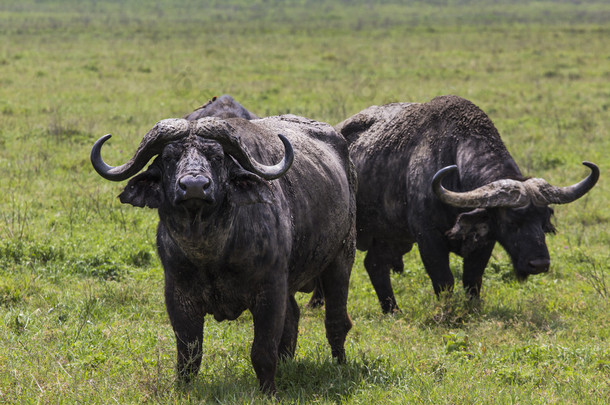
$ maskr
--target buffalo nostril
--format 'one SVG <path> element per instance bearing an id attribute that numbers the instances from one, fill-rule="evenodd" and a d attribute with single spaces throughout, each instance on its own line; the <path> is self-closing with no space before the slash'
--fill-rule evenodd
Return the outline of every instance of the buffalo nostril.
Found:
<path id="1" fill-rule="evenodd" d="M 179 179 L 178 184 L 181 189 L 186 193 L 185 198 L 201 198 L 205 197 L 205 191 L 211 187 L 211 181 L 208 177 L 200 175 L 193 176 L 191 175 L 187 175 Z"/>
<path id="2" fill-rule="evenodd" d="M 548 270 L 550 265 L 550 260 L 548 259 L 534 259 L 536 260 L 532 260 L 528 263 L 531 269 L 533 270 L 534 274 L 536 274 L 549 271 Z"/>

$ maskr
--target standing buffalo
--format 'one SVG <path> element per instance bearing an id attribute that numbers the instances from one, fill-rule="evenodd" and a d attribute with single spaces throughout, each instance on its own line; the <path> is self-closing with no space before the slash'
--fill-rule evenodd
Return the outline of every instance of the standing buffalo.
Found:
<path id="1" fill-rule="evenodd" d="M 184 116 L 185 119 L 192 121 L 205 117 L 216 117 L 224 119 L 231 118 L 242 118 L 248 120 L 258 119 L 259 117 L 247 110 L 230 95 L 223 95 L 219 97 L 214 97 L 206 103 L 192 112 Z"/>
<path id="2" fill-rule="evenodd" d="M 164 267 L 166 308 L 176 337 L 178 376 L 186 382 L 196 375 L 201 364 L 204 316 L 209 313 L 218 321 L 235 319 L 246 309 L 252 313 L 255 332 L 250 356 L 262 390 L 276 392 L 274 379 L 278 357 L 292 357 L 295 351 L 298 329 L 299 309 L 293 295 L 298 291 L 312 291 L 314 280 L 319 279 L 326 298 L 326 332 L 333 356 L 340 362 L 345 362 L 344 342 L 352 323 L 346 311 L 349 277 L 355 254 L 355 173 L 348 156 L 347 143 L 329 125 L 289 115 L 250 121 L 239 118 L 222 119 L 210 117 L 197 120 L 171 119 L 160 121 L 145 136 L 135 154 L 127 163 L 116 167 L 107 166 L 101 158 L 101 148 L 111 135 L 100 138 L 92 148 L 91 159 L 95 170 L 107 180 L 120 181 L 133 177 L 119 196 L 122 203 L 157 209 L 160 219 L 157 232 L 158 253 Z M 147 171 L 137 174 L 156 155 Z"/>
<path id="3" fill-rule="evenodd" d="M 594 186 L 599 176 L 599 169 L 593 163 L 583 162 L 592 172 L 585 180 L 573 186 L 562 188 L 552 186 L 542 179 L 525 179 L 507 150 L 489 117 L 472 103 L 456 96 L 443 96 L 426 103 L 397 103 L 370 107 L 337 125 L 336 129 L 347 139 L 358 177 L 357 208 L 357 249 L 368 251 L 363 262 L 385 313 L 398 310 L 389 277 L 390 268 L 400 272 L 403 268 L 402 257 L 416 243 L 436 294 L 453 288 L 454 280 L 449 264 L 449 253 L 454 252 L 463 257 L 463 285 L 469 295 L 475 297 L 479 295 L 484 270 L 497 240 L 510 255 L 518 279 L 548 271 L 550 263 L 549 253 L 545 243 L 545 234 L 555 230 L 550 220 L 554 211 L 547 205 L 569 203 L 581 197 Z M 441 181 L 450 191 L 443 188 Z"/>

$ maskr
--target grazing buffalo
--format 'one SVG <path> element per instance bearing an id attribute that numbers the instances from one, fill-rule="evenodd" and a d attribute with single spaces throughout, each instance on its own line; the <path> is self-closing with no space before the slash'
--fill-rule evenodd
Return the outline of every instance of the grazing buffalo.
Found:
<path id="1" fill-rule="evenodd" d="M 548 271 L 550 263 L 549 253 L 545 242 L 545 234 L 555 230 L 551 222 L 553 211 L 548 204 L 565 204 L 580 198 L 594 186 L 599 176 L 599 170 L 593 163 L 583 162 L 592 172 L 585 180 L 573 186 L 562 188 L 552 186 L 542 179 L 525 179 L 507 150 L 490 118 L 470 101 L 454 96 L 443 96 L 426 103 L 396 103 L 368 108 L 337 125 L 336 129 L 347 139 L 358 177 L 357 206 L 357 249 L 367 251 L 364 263 L 385 314 L 398 309 L 390 281 L 389 270 L 403 271 L 402 256 L 417 243 L 426 271 L 430 277 L 436 294 L 453 288 L 454 280 L 449 264 L 449 253 L 454 252 L 463 257 L 463 286 L 471 297 L 478 296 L 481 288 L 482 276 L 496 242 L 500 243 L 510 256 L 517 278 L 524 279 L 530 275 Z"/>
<path id="2" fill-rule="evenodd" d="M 328 125 L 291 115 L 250 121 L 239 118 L 220 119 L 212 116 L 198 120 L 172 119 L 160 121 L 145 135 L 132 159 L 117 167 L 108 166 L 101 158 L 101 148 L 111 135 L 100 138 L 92 148 L 91 159 L 95 170 L 104 178 L 114 181 L 130 180 L 119 197 L 122 203 L 157 209 L 160 220 L 157 232 L 158 253 L 164 267 L 166 308 L 176 337 L 178 376 L 186 382 L 197 374 L 201 363 L 204 316 L 209 313 L 218 321 L 235 319 L 246 309 L 252 313 L 255 332 L 250 356 L 262 390 L 273 393 L 276 389 L 274 379 L 278 357 L 292 357 L 295 351 L 298 329 L 299 309 L 294 297 L 296 291 L 312 291 L 315 280 L 320 280 L 326 299 L 325 327 L 333 358 L 345 362 L 344 344 L 351 322 L 346 310 L 349 277 L 355 254 L 355 172 L 349 159 L 346 141 Z M 139 174 L 149 160 L 156 157 L 148 169 Z"/>
<path id="3" fill-rule="evenodd" d="M 230 95 L 223 95 L 219 97 L 214 97 L 205 104 L 193 111 L 182 118 L 192 121 L 205 117 L 216 117 L 224 119 L 231 118 L 242 118 L 248 120 L 258 119 L 259 117 L 247 110 Z"/>

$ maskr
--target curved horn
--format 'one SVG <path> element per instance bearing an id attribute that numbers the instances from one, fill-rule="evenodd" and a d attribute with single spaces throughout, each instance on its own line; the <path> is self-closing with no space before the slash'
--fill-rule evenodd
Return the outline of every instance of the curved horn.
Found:
<path id="1" fill-rule="evenodd" d="M 229 123 L 213 118 L 199 119 L 195 124 L 194 129 L 194 133 L 199 136 L 219 142 L 226 153 L 234 157 L 244 169 L 256 174 L 267 180 L 274 180 L 284 175 L 290 168 L 294 160 L 294 153 L 292 145 L 285 136 L 278 134 L 278 135 L 284 146 L 284 156 L 278 164 L 270 166 L 264 165 L 254 160 L 245 147 L 239 137 L 235 135 L 235 130 Z"/>
<path id="2" fill-rule="evenodd" d="M 559 187 L 551 185 L 542 179 L 530 179 L 525 182 L 532 199 L 533 203 L 539 206 L 553 204 L 566 204 L 574 201 L 580 198 L 594 187 L 599 178 L 600 173 L 598 166 L 590 162 L 584 161 L 581 163 L 592 170 L 587 177 L 576 184 L 565 187 Z"/>
<path id="3" fill-rule="evenodd" d="M 441 183 L 444 177 L 457 169 L 456 165 L 446 167 L 438 171 L 433 178 L 432 187 L 439 199 L 445 203 L 453 206 L 465 208 L 487 208 L 494 207 L 517 208 L 526 206 L 531 203 L 540 206 L 552 204 L 564 204 L 569 203 L 583 196 L 595 185 L 599 177 L 599 169 L 595 164 L 588 162 L 582 162 L 592 170 L 588 177 L 573 186 L 561 187 L 552 186 L 542 178 L 533 178 L 522 182 L 516 180 L 504 179 L 493 182 L 468 192 L 453 192 L 444 188 Z"/>
<path id="4" fill-rule="evenodd" d="M 519 181 L 508 179 L 498 180 L 473 190 L 465 192 L 454 192 L 446 189 L 442 186 L 441 182 L 448 174 L 457 170 L 457 165 L 451 165 L 440 170 L 433 176 L 432 187 L 434 192 L 441 201 L 449 205 L 462 208 L 482 208 L 499 207 L 514 208 L 523 207 L 529 204 L 530 200 L 525 185 Z"/>
<path id="5" fill-rule="evenodd" d="M 132 158 L 124 164 L 115 167 L 107 165 L 103 160 L 101 156 L 101 149 L 103 145 L 111 136 L 110 134 L 104 136 L 97 140 L 91 150 L 91 161 L 96 172 L 106 179 L 113 181 L 121 181 L 129 178 L 138 173 L 148 162 L 153 157 L 161 152 L 166 144 L 172 141 L 183 138 L 189 134 L 189 125 L 188 121 L 181 119 L 167 119 L 158 122 L 143 138 L 137 150 Z"/>

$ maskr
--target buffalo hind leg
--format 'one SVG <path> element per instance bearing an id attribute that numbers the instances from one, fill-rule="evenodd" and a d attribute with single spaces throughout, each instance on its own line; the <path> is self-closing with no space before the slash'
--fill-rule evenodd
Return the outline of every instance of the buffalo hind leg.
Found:
<path id="1" fill-rule="evenodd" d="M 283 332 L 280 342 L 278 352 L 280 358 L 293 358 L 295 353 L 298 334 L 298 326 L 300 314 L 299 307 L 293 295 L 289 295 L 286 310 L 286 316 L 285 316 Z"/>
<path id="2" fill-rule="evenodd" d="M 352 322 L 347 312 L 347 303 L 350 273 L 353 262 L 353 254 L 350 258 L 338 257 L 322 274 L 320 278 L 325 300 L 325 326 L 327 339 L 331 347 L 332 356 L 340 363 L 346 363 L 346 358 L 344 346 L 346 337 L 348 332 L 352 326 Z"/>
<path id="3" fill-rule="evenodd" d="M 324 296 L 320 279 L 316 278 L 315 282 L 315 286 L 311 297 L 307 305 L 307 307 L 312 308 L 318 308 L 323 306 L 324 304 Z"/>
<path id="4" fill-rule="evenodd" d="M 494 247 L 494 243 L 490 243 L 472 252 L 465 257 L 463 263 L 463 286 L 467 295 L 471 299 L 476 299 L 479 297 L 482 284 L 482 277 L 486 266 L 488 262 Z"/>

